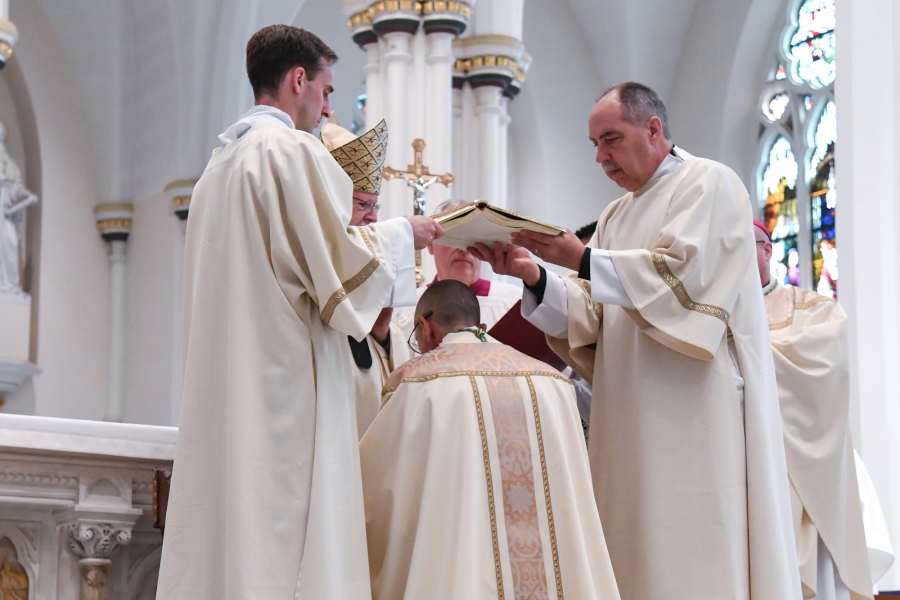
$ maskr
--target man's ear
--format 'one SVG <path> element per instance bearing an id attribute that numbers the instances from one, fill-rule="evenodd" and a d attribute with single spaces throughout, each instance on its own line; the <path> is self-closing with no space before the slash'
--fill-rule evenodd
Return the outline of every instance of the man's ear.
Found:
<path id="1" fill-rule="evenodd" d="M 663 129 L 661 119 L 657 116 L 653 115 L 648 121 L 648 127 L 650 134 L 650 140 L 655 141 L 659 139 L 663 134 Z"/>
<path id="2" fill-rule="evenodd" d="M 767 261 L 771 259 L 773 252 L 772 242 L 767 242 L 764 247 L 764 253 Z"/>
<path id="3" fill-rule="evenodd" d="M 287 76 L 291 87 L 291 91 L 295 94 L 299 94 L 303 85 L 307 83 L 306 73 L 304 67 L 295 67 L 289 71 Z"/>
<path id="4" fill-rule="evenodd" d="M 434 255 L 434 250 L 432 242 L 427 245 L 428 252 L 429 250 L 430 255 Z"/>

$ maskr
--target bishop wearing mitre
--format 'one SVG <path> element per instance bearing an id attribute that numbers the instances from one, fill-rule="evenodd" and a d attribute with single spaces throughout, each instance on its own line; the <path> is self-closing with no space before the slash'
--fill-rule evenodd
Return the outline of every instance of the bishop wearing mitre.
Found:
<path id="1" fill-rule="evenodd" d="M 388 138 L 387 124 L 384 120 L 358 138 L 335 122 L 337 116 L 333 115 L 321 125 L 320 138 L 329 151 L 353 182 L 353 202 L 350 226 L 363 226 L 370 225 L 378 220 L 379 199 Z M 387 307 L 382 310 L 371 331 L 364 340 L 358 341 L 352 336 L 347 337 L 347 348 L 351 357 L 358 436 L 361 438 L 381 407 L 381 392 L 387 377 L 395 367 L 408 359 L 409 353 L 406 347 L 407 339 L 397 327 L 392 325 L 393 308 Z M 409 276 L 415 277 L 415 267 L 410 265 L 411 272 Z"/>
<path id="2" fill-rule="evenodd" d="M 414 297 L 414 277 L 402 278 L 414 261 L 414 247 L 423 247 L 442 231 L 427 217 L 392 220 L 363 227 L 349 227 L 353 182 L 311 131 L 328 112 L 336 55 L 315 34 L 279 24 L 258 30 L 247 44 L 247 70 L 257 105 L 220 136 L 223 146 L 215 150 L 193 193 L 185 250 L 185 346 L 182 407 L 157 599 L 249 599 L 284 600 L 321 598 L 370 599 L 363 501 L 347 335 L 363 341 L 383 308 Z"/>
<path id="3" fill-rule="evenodd" d="M 839 303 L 810 290 L 784 286 L 770 274 L 769 264 L 773 252 L 770 235 L 763 222 L 754 221 L 758 271 L 764 294 L 784 428 L 784 437 L 801 580 L 805 598 L 844 600 L 861 600 L 873 597 L 862 510 L 849 423 L 849 363 L 846 332 L 847 316 Z"/>
<path id="4" fill-rule="evenodd" d="M 569 231 L 555 237 L 526 231 L 512 237 L 517 246 L 474 249 L 499 272 L 520 276 L 527 285 L 522 302 L 522 314 L 545 332 L 552 348 L 593 386 L 589 448 L 595 494 L 620 592 L 624 600 L 705 599 L 795 600 L 801 595 L 794 540 L 780 415 L 764 307 L 754 260 L 751 206 L 747 192 L 735 173 L 720 163 L 691 156 L 671 143 L 665 106 L 654 91 L 638 83 L 624 83 L 606 91 L 589 115 L 589 136 L 597 148 L 596 159 L 609 177 L 628 192 L 605 209 L 587 248 Z M 539 268 L 526 251 L 578 273 L 563 278 Z"/>
<path id="5" fill-rule="evenodd" d="M 572 385 L 556 370 L 494 340 L 484 332 L 478 300 L 470 287 L 454 279 L 436 282 L 423 293 L 416 308 L 415 343 L 424 353 L 393 372 L 384 389 L 384 405 L 360 443 L 373 598 L 377 600 L 464 599 L 543 599 L 615 600 L 619 598 L 590 482 L 589 467 Z"/>

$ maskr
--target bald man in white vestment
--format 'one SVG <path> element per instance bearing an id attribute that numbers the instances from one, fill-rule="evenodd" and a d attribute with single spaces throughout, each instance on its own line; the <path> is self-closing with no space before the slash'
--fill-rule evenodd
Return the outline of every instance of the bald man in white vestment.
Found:
<path id="1" fill-rule="evenodd" d="M 353 182 L 353 201 L 350 226 L 366 226 L 378 222 L 379 199 L 388 137 L 387 125 L 384 119 L 370 130 L 358 137 L 337 124 L 336 118 L 333 114 L 331 118 L 322 123 L 319 137 Z M 387 307 L 382 310 L 371 331 L 362 342 L 349 335 L 347 348 L 351 356 L 358 436 L 361 438 L 381 407 L 381 391 L 388 376 L 394 369 L 395 356 L 404 363 L 408 358 L 406 339 L 392 321 L 393 308 Z M 414 266 L 409 266 L 412 271 L 410 276 L 414 277 Z"/>
<path id="2" fill-rule="evenodd" d="M 691 156 L 670 142 L 665 106 L 648 87 L 629 82 L 609 89 L 596 104 L 589 117 L 589 134 L 605 173 L 629 193 L 608 205 L 587 248 L 570 231 L 555 237 L 525 232 L 512 238 L 517 246 L 472 249 L 498 272 L 519 276 L 528 286 L 523 296 L 522 314 L 547 333 L 552 348 L 593 385 L 589 448 L 594 489 L 616 577 L 623 600 L 713 599 L 794 600 L 801 597 L 779 407 L 765 314 L 753 252 L 751 204 L 744 186 L 732 171 L 719 163 Z M 577 272 L 577 277 L 565 278 L 543 271 L 530 257 L 529 250 L 544 260 Z"/>
<path id="3" fill-rule="evenodd" d="M 423 247 L 442 231 L 427 217 L 394 220 L 350 229 L 352 181 L 311 131 L 328 112 L 336 55 L 313 33 L 279 24 L 254 33 L 247 47 L 247 71 L 258 104 L 220 136 L 223 147 L 216 149 L 194 190 L 185 249 L 185 358 L 182 409 L 157 596 L 161 600 L 328 599 L 368 600 L 370 596 L 364 513 L 347 335 L 363 340 L 384 306 L 414 297 L 414 280 L 398 276 L 414 259 L 413 247 Z"/>
<path id="4" fill-rule="evenodd" d="M 780 401 L 801 581 L 805 597 L 820 600 L 865 600 L 873 597 L 862 508 L 849 423 L 849 362 L 846 333 L 847 315 L 838 303 L 811 290 L 784 286 L 768 272 L 773 249 L 770 234 L 763 223 L 754 221 L 758 274 L 763 287 Z"/>
<path id="5" fill-rule="evenodd" d="M 392 373 L 385 388 L 384 405 L 360 443 L 373 597 L 377 600 L 468 599 L 542 599 L 615 600 L 619 598 L 591 486 L 588 461 L 571 383 L 552 368 L 492 339 L 482 328 L 478 301 L 470 288 L 455 280 L 438 281 L 422 295 L 417 307 L 415 337 L 422 354 Z"/>

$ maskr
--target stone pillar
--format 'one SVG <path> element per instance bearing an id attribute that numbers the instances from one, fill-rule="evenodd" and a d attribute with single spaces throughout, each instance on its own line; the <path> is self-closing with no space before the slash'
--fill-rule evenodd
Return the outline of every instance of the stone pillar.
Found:
<path id="1" fill-rule="evenodd" d="M 871 0 L 864 2 L 843 2 L 838 6 L 836 34 L 840 40 L 837 78 L 835 84 L 837 115 L 836 169 L 838 202 L 836 218 L 840 273 L 839 300 L 849 315 L 851 386 L 851 418 L 855 442 L 873 479 L 886 518 L 895 553 L 900 546 L 900 435 L 900 343 L 900 244 L 896 235 L 900 225 L 900 152 L 896 140 L 900 138 L 900 18 L 900 13 L 895 0 Z M 892 590 L 900 588 L 900 561 L 896 561 L 878 588 Z"/>
<path id="2" fill-rule="evenodd" d="M 409 106 L 409 95 L 408 88 L 413 60 L 412 47 L 413 37 L 420 25 L 419 4 L 410 0 L 383 0 L 372 5 L 372 29 L 382 40 L 381 60 L 384 66 L 382 113 L 388 124 L 390 140 L 387 150 L 387 165 L 401 168 L 410 162 L 409 149 L 410 133 L 408 120 Z M 381 194 L 382 218 L 391 218 L 411 214 L 410 195 L 403 180 L 384 181 Z"/>
<path id="3" fill-rule="evenodd" d="M 458 154 L 476 157 L 476 162 L 466 174 L 473 182 L 472 199 L 483 199 L 493 204 L 504 207 L 508 206 L 508 128 L 510 121 L 507 104 L 520 92 L 530 60 L 520 41 L 512 37 L 501 35 L 476 35 L 459 41 L 455 46 L 457 60 L 455 68 L 455 85 L 462 88 L 462 101 L 461 138 L 470 137 Z M 465 107 L 466 89 L 474 93 L 474 107 L 468 112 Z"/>
<path id="4" fill-rule="evenodd" d="M 108 399 L 105 420 L 117 422 L 122 421 L 123 401 L 124 355 L 124 308 L 126 244 L 131 230 L 133 214 L 133 205 L 126 203 L 102 204 L 95 207 L 95 217 L 100 236 L 110 245 L 110 311 Z"/>
<path id="5" fill-rule="evenodd" d="M 171 197 L 173 213 L 177 219 L 177 230 L 174 241 L 173 289 L 171 345 L 170 425 L 177 426 L 179 422 L 182 390 L 183 368 L 183 303 L 184 251 L 186 227 L 190 203 L 196 180 L 173 181 L 165 187 L 165 192 Z"/>
<path id="6" fill-rule="evenodd" d="M 67 509 L 58 517 L 65 535 L 67 549 L 79 559 L 78 564 L 81 571 L 80 600 L 107 600 L 109 596 L 109 568 L 112 563 L 112 557 L 118 547 L 128 544 L 131 540 L 133 526 L 142 511 L 134 508 L 130 514 L 123 515 L 105 514 L 96 511 L 88 512 L 76 508 Z"/>

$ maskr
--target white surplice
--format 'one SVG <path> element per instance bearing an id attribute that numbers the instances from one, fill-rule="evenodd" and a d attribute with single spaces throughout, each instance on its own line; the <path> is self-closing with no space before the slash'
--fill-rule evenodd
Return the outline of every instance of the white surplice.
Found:
<path id="1" fill-rule="evenodd" d="M 522 314 L 545 331 L 554 350 L 592 385 L 590 453 L 595 492 L 620 590 L 625 600 L 676 598 L 793 599 L 801 597 L 778 401 L 764 309 L 753 256 L 752 215 L 747 192 L 735 174 L 721 164 L 683 154 L 665 160 L 656 176 L 643 188 L 612 203 L 601 216 L 592 242 L 592 282 L 549 275 L 542 304 L 527 291 L 523 295 Z"/>
<path id="2" fill-rule="evenodd" d="M 223 135 L 228 143 L 215 151 L 193 192 L 185 249 L 185 358 L 182 409 L 157 596 L 161 600 L 325 599 L 369 600 L 370 594 L 361 480 L 347 336 L 364 339 L 383 307 L 413 293 L 411 280 L 404 285 L 397 276 L 414 261 L 412 228 L 401 218 L 365 227 L 348 227 L 352 209 L 350 179 L 316 137 L 294 129 L 287 116 L 271 107 L 256 107 Z"/>

